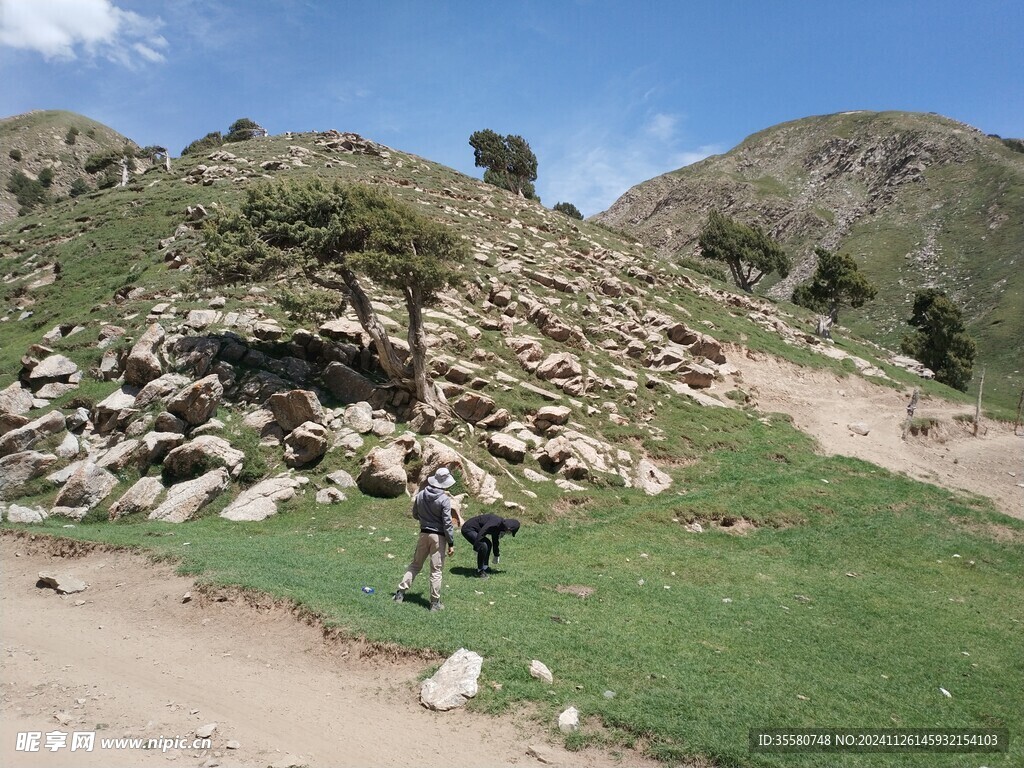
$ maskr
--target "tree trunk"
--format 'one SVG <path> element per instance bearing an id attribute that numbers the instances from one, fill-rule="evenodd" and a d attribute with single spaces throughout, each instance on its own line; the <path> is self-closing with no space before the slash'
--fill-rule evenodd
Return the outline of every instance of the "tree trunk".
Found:
<path id="1" fill-rule="evenodd" d="M 432 407 L 440 414 L 446 413 L 450 410 L 427 373 L 427 348 L 422 316 L 423 299 L 419 287 L 405 287 L 404 292 L 409 321 L 407 336 L 412 364 L 416 399 Z"/>
<path id="2" fill-rule="evenodd" d="M 985 375 L 985 369 L 983 368 L 982 374 L 980 379 L 976 410 L 974 418 L 973 429 L 973 435 L 976 437 L 979 431 L 982 397 Z"/>
<path id="3" fill-rule="evenodd" d="M 373 341 L 376 347 L 381 366 L 389 378 L 394 382 L 412 391 L 409 379 L 411 372 L 407 363 L 391 343 L 386 331 L 372 307 L 371 302 L 359 282 L 357 275 L 351 270 L 345 267 L 340 267 L 339 272 L 349 292 L 352 306 L 361 324 Z"/>

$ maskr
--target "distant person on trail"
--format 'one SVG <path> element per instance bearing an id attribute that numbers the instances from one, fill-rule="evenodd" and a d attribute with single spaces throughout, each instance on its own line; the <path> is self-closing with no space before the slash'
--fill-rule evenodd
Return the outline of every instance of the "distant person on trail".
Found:
<path id="1" fill-rule="evenodd" d="M 443 467 L 428 478 L 426 486 L 413 498 L 412 516 L 419 521 L 420 532 L 413 559 L 393 596 L 394 602 L 402 603 L 406 592 L 429 555 L 430 561 L 430 611 L 438 611 L 444 608 L 440 600 L 444 559 L 446 554 L 450 556 L 454 554 L 454 535 L 451 502 L 447 489 L 457 482 L 448 469 Z"/>
<path id="2" fill-rule="evenodd" d="M 508 532 L 514 537 L 521 526 L 517 519 L 505 519 L 493 514 L 484 514 L 466 520 L 462 527 L 462 534 L 473 547 L 477 554 L 477 566 L 476 577 L 481 578 L 488 578 L 489 559 L 493 549 L 496 565 L 500 562 L 499 540 Z"/>

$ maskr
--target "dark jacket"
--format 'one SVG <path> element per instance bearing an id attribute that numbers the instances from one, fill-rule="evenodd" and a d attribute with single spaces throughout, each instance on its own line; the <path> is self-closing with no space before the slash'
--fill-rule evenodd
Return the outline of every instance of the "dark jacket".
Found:
<path id="1" fill-rule="evenodd" d="M 484 514 L 469 519 L 464 522 L 461 530 L 464 537 L 475 546 L 477 542 L 486 537 L 490 537 L 494 556 L 500 557 L 499 540 L 502 533 L 511 533 L 514 537 L 520 526 L 519 521 L 514 519 L 505 519 L 495 514 Z"/>
<path id="2" fill-rule="evenodd" d="M 448 545 L 454 546 L 454 531 L 451 513 L 451 499 L 445 490 L 428 485 L 414 497 L 413 506 L 413 517 L 419 520 L 421 532 L 435 533 L 445 535 Z"/>

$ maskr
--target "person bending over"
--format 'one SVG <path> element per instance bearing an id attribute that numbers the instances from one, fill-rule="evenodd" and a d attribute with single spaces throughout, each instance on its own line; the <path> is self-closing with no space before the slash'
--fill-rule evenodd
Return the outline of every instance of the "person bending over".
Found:
<path id="1" fill-rule="evenodd" d="M 499 540 L 507 533 L 515 536 L 520 527 L 520 522 L 515 519 L 505 519 L 493 514 L 484 514 L 466 520 L 462 526 L 462 534 L 473 547 L 477 554 L 477 578 L 488 578 L 489 559 L 493 550 L 496 565 L 500 562 Z"/>

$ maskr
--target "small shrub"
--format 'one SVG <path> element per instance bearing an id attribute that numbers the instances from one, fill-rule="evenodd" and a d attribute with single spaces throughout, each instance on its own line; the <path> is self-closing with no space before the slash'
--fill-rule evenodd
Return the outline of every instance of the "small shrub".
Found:
<path id="1" fill-rule="evenodd" d="M 183 149 L 181 153 L 182 156 L 200 154 L 207 151 L 218 148 L 224 143 L 222 135 L 219 131 L 209 133 L 205 136 L 192 142 Z"/>
<path id="2" fill-rule="evenodd" d="M 69 190 L 69 196 L 74 198 L 90 192 L 90 187 L 83 177 L 77 177 L 71 184 Z"/>
<path id="3" fill-rule="evenodd" d="M 552 209 L 562 213 L 572 218 L 579 220 L 583 220 L 584 216 L 583 215 L 574 204 L 567 202 L 559 202 L 554 205 Z"/>
<path id="4" fill-rule="evenodd" d="M 9 151 L 9 157 L 16 162 L 20 162 L 23 157 L 22 153 L 19 149 L 15 148 Z"/>
<path id="5" fill-rule="evenodd" d="M 94 174 L 108 169 L 112 166 L 120 163 L 121 159 L 124 155 L 123 151 L 119 149 L 110 149 L 94 153 L 88 156 L 83 167 L 88 174 Z"/>
<path id="6" fill-rule="evenodd" d="M 694 258 L 686 257 L 678 257 L 677 264 L 681 267 L 703 274 L 723 282 L 728 282 L 728 275 L 725 269 Z"/>
<path id="7" fill-rule="evenodd" d="M 16 170 L 11 176 L 7 186 L 8 191 L 12 192 L 20 205 L 19 215 L 24 215 L 40 205 L 48 202 L 48 196 L 44 184 L 37 179 L 31 179 L 20 170 Z"/>
<path id="8" fill-rule="evenodd" d="M 71 126 L 67 132 L 65 138 L 65 143 L 69 145 L 74 145 L 80 132 L 77 127 Z"/>
<path id="9" fill-rule="evenodd" d="M 45 167 L 40 172 L 37 178 L 44 188 L 51 188 L 54 178 L 54 172 L 52 167 Z"/>

